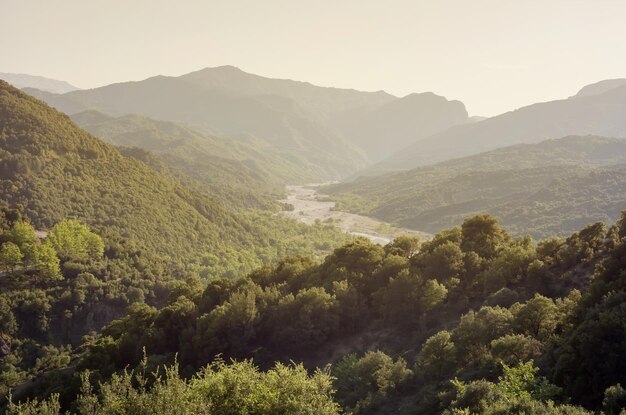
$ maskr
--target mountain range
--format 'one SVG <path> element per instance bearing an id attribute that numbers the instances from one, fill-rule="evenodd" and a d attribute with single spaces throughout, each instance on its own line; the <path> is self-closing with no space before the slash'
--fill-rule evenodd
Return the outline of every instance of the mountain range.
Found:
<path id="1" fill-rule="evenodd" d="M 116 117 L 133 114 L 179 123 L 205 134 L 237 139 L 251 136 L 260 140 L 281 157 L 298 165 L 312 179 L 337 179 L 352 174 L 388 153 L 403 148 L 412 137 L 419 138 L 468 120 L 463 104 L 430 94 L 420 94 L 398 98 L 383 92 L 363 92 L 345 89 L 319 87 L 307 83 L 288 80 L 271 79 L 249 74 L 230 66 L 205 69 L 178 77 L 157 76 L 142 81 L 121 83 L 94 89 L 55 94 L 28 89 L 27 91 L 67 114 L 74 114 L 87 110 L 96 110 Z M 379 126 L 376 131 L 371 129 L 372 122 Z"/>
<path id="2" fill-rule="evenodd" d="M 81 89 L 72 85 L 67 82 L 43 77 L 24 74 L 6 73 L 0 73 L 0 79 L 8 82 L 19 88 L 33 88 L 52 93 L 56 93 L 60 94 Z"/>
<path id="3" fill-rule="evenodd" d="M 263 195 L 266 184 L 249 183 L 250 189 L 238 181 L 237 173 L 252 181 L 252 170 L 240 171 L 233 165 L 209 186 L 166 164 L 153 153 L 130 147 L 119 148 L 104 142 L 81 129 L 67 116 L 0 80 L 0 198 L 2 206 L 19 210 L 36 228 L 45 230 L 65 219 L 77 219 L 87 224 L 104 237 L 106 248 L 112 257 L 133 256 L 144 265 L 148 260 L 190 267 L 192 262 L 197 264 L 204 255 L 209 255 L 213 260 L 204 259 L 207 272 L 233 272 L 219 264 L 234 265 L 243 271 L 284 255 L 326 250 L 346 239 L 342 233 L 329 226 L 312 227 L 299 224 L 268 212 L 240 212 L 238 208 L 245 207 L 254 201 L 264 201 Z M 131 119 L 126 127 L 121 121 L 114 124 L 129 131 L 140 122 L 147 126 L 160 123 L 152 120 Z M 227 161 L 235 163 L 235 159 L 223 159 L 214 165 L 215 176 Z M 89 114 L 92 120 L 109 118 L 92 113 L 82 115 L 85 120 Z M 179 128 L 167 124 L 158 131 Z M 193 132 L 183 130 L 179 133 L 193 137 Z M 220 191 L 210 192 L 220 185 L 224 187 Z"/>
<path id="4" fill-rule="evenodd" d="M 535 143 L 548 139 L 558 138 L 570 135 L 596 135 L 614 137 L 626 137 L 626 85 L 624 80 L 612 80 L 584 87 L 580 92 L 570 98 L 531 105 L 474 123 L 458 125 L 447 130 L 416 141 L 362 173 L 370 175 L 393 171 L 404 170 L 479 153 L 497 148 L 520 143 Z"/>

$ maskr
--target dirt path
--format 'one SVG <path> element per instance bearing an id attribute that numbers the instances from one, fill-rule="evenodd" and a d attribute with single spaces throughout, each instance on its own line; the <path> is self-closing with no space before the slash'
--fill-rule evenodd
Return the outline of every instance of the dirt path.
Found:
<path id="1" fill-rule="evenodd" d="M 307 224 L 312 224 L 318 221 L 335 224 L 341 230 L 354 235 L 367 237 L 374 243 L 384 245 L 390 242 L 396 237 L 402 235 L 419 235 L 428 239 L 430 234 L 414 230 L 394 227 L 385 222 L 365 216 L 339 211 L 334 211 L 335 202 L 317 200 L 325 195 L 318 194 L 317 190 L 322 184 L 287 186 L 288 197 L 280 202 L 289 204 L 294 207 L 294 211 L 284 211 L 283 214 Z"/>

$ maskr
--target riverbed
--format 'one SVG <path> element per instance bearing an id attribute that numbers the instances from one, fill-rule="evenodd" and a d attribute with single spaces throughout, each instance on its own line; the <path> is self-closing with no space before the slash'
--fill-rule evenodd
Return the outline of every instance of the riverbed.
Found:
<path id="1" fill-rule="evenodd" d="M 358 236 L 363 236 L 380 245 L 385 245 L 397 237 L 403 235 L 416 235 L 428 240 L 432 235 L 415 230 L 395 227 L 385 222 L 365 216 L 341 211 L 334 210 L 335 202 L 326 200 L 324 195 L 319 193 L 319 188 L 324 184 L 311 184 L 309 185 L 292 185 L 286 187 L 287 197 L 279 202 L 292 205 L 294 209 L 290 211 L 283 211 L 282 214 L 307 224 L 313 224 L 317 221 L 324 223 L 331 223 L 343 231 Z"/>

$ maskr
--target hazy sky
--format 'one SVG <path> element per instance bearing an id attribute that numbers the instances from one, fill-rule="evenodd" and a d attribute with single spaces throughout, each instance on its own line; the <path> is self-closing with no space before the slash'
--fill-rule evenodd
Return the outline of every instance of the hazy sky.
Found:
<path id="1" fill-rule="evenodd" d="M 308 81 L 318 85 L 344 87 L 366 90 L 384 90 L 397 95 L 428 91 L 463 101 L 472 115 L 493 115 L 535 102 L 568 97 L 583 85 L 607 78 L 626 77 L 626 1 L 526 0 L 512 1 L 370 0 L 225 0 L 221 1 L 161 0 L 0 0 L 0 72 L 28 73 L 64 80 L 84 88 L 128 80 L 137 80 L 158 74 L 178 75 L 205 67 L 229 64 L 259 75 Z"/>

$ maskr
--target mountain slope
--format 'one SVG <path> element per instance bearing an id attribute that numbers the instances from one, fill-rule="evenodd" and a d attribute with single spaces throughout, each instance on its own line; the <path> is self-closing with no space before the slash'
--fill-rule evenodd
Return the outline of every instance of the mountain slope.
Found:
<path id="1" fill-rule="evenodd" d="M 597 95 L 602 94 L 606 92 L 620 87 L 626 85 L 626 79 L 621 78 L 619 79 L 612 79 L 600 81 L 596 83 L 584 86 L 576 95 L 578 97 Z"/>
<path id="2" fill-rule="evenodd" d="M 24 74 L 4 73 L 0 73 L 0 79 L 4 80 L 19 88 L 33 88 L 52 93 L 56 93 L 60 94 L 77 90 L 80 89 L 66 82 L 43 77 Z"/>
<path id="3" fill-rule="evenodd" d="M 124 150 L 124 155 L 116 148 L 97 139 L 79 128 L 67 116 L 1 81 L 0 86 L 0 199 L 11 208 L 18 208 L 39 229 L 45 230 L 64 219 L 76 218 L 94 228 L 105 239 L 107 258 L 117 258 L 143 269 L 149 265 L 162 271 L 172 266 L 193 268 L 203 276 L 220 275 L 237 276 L 261 265 L 289 255 L 319 255 L 349 238 L 331 226 L 306 226 L 274 215 L 270 212 L 233 212 L 199 186 L 156 160 L 150 160 L 151 154 Z"/>
<path id="4" fill-rule="evenodd" d="M 206 134 L 231 138 L 243 135 L 253 136 L 265 142 L 284 159 L 299 166 L 310 182 L 347 176 L 363 168 L 372 160 L 377 161 L 414 141 L 467 121 L 467 113 L 462 103 L 448 100 L 430 93 L 412 94 L 400 99 L 384 92 L 364 92 L 347 89 L 320 87 L 308 83 L 289 80 L 267 78 L 247 73 L 230 65 L 216 68 L 207 68 L 177 77 L 158 76 L 141 81 L 116 84 L 94 89 L 59 95 L 31 90 L 29 92 L 68 114 L 74 114 L 87 110 L 96 110 L 115 116 L 134 114 L 180 123 Z"/>
<path id="5" fill-rule="evenodd" d="M 530 233 L 536 237 L 554 234 L 564 235 L 592 221 L 614 221 L 626 204 L 626 140 L 597 137 L 567 137 L 562 139 L 513 146 L 416 169 L 378 177 L 362 178 L 353 182 L 332 186 L 329 190 L 340 203 L 367 214 L 411 228 L 432 232 L 460 223 L 465 217 L 478 212 L 488 212 L 501 218 L 504 224 L 515 233 Z"/>
<path id="6" fill-rule="evenodd" d="M 626 111 L 626 87 L 622 86 L 608 90 L 603 93 L 572 97 L 567 99 L 535 104 L 475 123 L 456 126 L 448 130 L 416 142 L 410 146 L 396 153 L 368 171 L 371 172 L 397 171 L 435 163 L 453 158 L 466 156 L 513 144 L 524 143 L 536 143 L 546 139 L 562 137 L 568 135 L 596 135 L 617 137 L 626 136 L 626 119 L 623 115 Z"/>
<path id="7" fill-rule="evenodd" d="M 181 76 L 180 79 L 200 86 L 227 92 L 237 95 L 262 97 L 277 96 L 292 100 L 305 110 L 323 119 L 328 118 L 339 112 L 364 106 L 378 106 L 392 101 L 397 98 L 383 91 L 373 92 L 365 92 L 347 89 L 315 86 L 309 83 L 283 79 L 273 79 L 247 73 L 233 66 L 222 66 L 213 68 L 206 68 Z"/>
<path id="8" fill-rule="evenodd" d="M 406 147 L 417 140 L 445 130 L 454 125 L 461 124 L 468 121 L 468 114 L 463 104 L 459 101 L 449 101 L 445 98 L 431 93 L 412 94 L 376 107 L 363 107 L 346 111 L 335 116 L 331 123 L 337 128 L 352 142 L 365 150 L 372 161 L 379 161 L 389 156 L 397 149 Z"/>
<path id="9" fill-rule="evenodd" d="M 233 235 L 243 231 L 236 218 L 214 200 L 184 188 L 173 180 L 156 173 L 145 164 L 134 159 L 122 156 L 113 146 L 104 143 L 78 128 L 65 116 L 3 82 L 0 86 L 0 187 L 1 199 L 14 206 L 21 205 L 25 213 L 38 228 L 45 229 L 66 218 L 76 218 L 89 224 L 101 233 L 130 240 L 139 247 L 166 256 L 186 254 L 200 249 L 218 250 L 234 243 Z"/>
<path id="10" fill-rule="evenodd" d="M 143 81 L 115 84 L 91 90 L 77 91 L 61 95 L 28 91 L 64 112 L 70 114 L 92 109 L 116 116 L 135 114 L 184 124 L 207 134 L 225 136 L 251 135 L 263 141 L 277 154 L 289 162 L 299 165 L 303 174 L 307 175 L 309 179 L 320 178 L 335 178 L 347 175 L 365 166 L 366 160 L 362 152 L 291 99 L 273 95 L 264 97 L 245 96 L 205 86 L 180 78 L 158 76 Z"/>
<path id="11" fill-rule="evenodd" d="M 281 183 L 296 179 L 303 179 L 298 167 L 282 159 L 262 145 L 251 140 L 227 140 L 201 134 L 193 130 L 174 123 L 155 120 L 137 115 L 129 115 L 118 117 L 112 117 L 96 111 L 87 111 L 72 115 L 72 120 L 89 132 L 115 145 L 122 146 L 138 147 L 156 154 L 171 166 L 180 170 L 201 183 L 208 186 L 207 190 L 226 202 L 231 207 L 263 207 L 273 203 L 283 191 Z"/>

